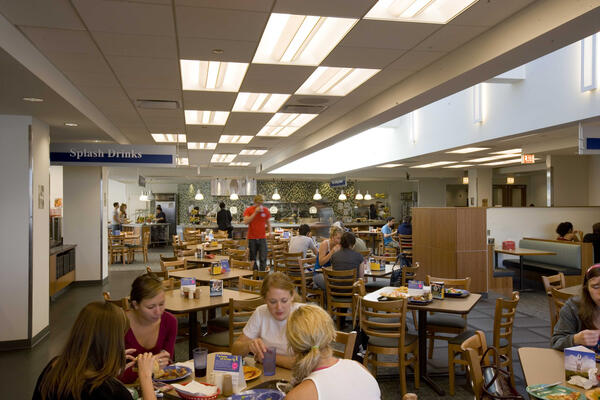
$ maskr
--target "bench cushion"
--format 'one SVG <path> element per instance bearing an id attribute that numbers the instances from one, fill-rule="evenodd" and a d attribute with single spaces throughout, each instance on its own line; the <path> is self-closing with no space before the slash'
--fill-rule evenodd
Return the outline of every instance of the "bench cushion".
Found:
<path id="1" fill-rule="evenodd" d="M 556 255 L 523 256 L 523 260 L 525 264 L 541 263 L 568 268 L 581 270 L 581 245 L 570 242 L 548 242 L 535 240 L 521 239 L 519 242 L 519 247 L 529 249 L 543 250 L 555 252 Z"/>
<path id="2" fill-rule="evenodd" d="M 524 261 L 523 267 L 527 270 L 532 270 L 544 273 L 554 274 L 562 271 L 565 275 L 581 275 L 581 270 L 579 269 L 569 268 L 559 265 L 550 264 L 538 262 Z M 507 267 L 519 269 L 520 265 L 518 260 L 503 260 L 503 265 Z"/>

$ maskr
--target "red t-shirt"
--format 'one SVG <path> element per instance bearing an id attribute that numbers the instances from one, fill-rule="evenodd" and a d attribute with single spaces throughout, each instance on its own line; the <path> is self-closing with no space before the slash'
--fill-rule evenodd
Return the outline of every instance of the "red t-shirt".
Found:
<path id="1" fill-rule="evenodd" d="M 154 348 L 150 349 L 146 349 L 139 344 L 131 328 L 125 334 L 125 349 L 135 348 L 136 352 L 132 354 L 133 357 L 146 352 L 150 352 L 154 354 L 159 354 L 163 349 L 170 353 L 172 359 L 174 359 L 174 350 L 178 327 L 177 319 L 167 311 L 162 314 L 158 337 Z M 131 367 L 123 372 L 123 374 L 117 378 L 124 383 L 132 383 L 136 380 L 138 376 L 137 372 L 133 372 Z"/>
<path id="2" fill-rule="evenodd" d="M 271 216 L 270 212 L 267 208 L 263 206 L 262 208 L 262 212 L 259 212 L 249 224 L 248 229 L 247 239 L 262 239 L 266 238 L 266 225 Z M 251 216 L 254 212 L 257 207 L 253 205 L 247 208 L 244 212 L 244 217 Z"/>

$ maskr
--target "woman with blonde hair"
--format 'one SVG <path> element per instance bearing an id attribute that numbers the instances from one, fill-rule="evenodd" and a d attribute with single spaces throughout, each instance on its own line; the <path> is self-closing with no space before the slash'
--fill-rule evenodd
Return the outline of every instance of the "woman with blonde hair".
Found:
<path id="1" fill-rule="evenodd" d="M 381 399 L 381 393 L 377 382 L 364 366 L 353 360 L 339 359 L 333 356 L 331 344 L 336 339 L 336 333 L 332 319 L 321 307 L 313 305 L 303 305 L 290 315 L 286 329 L 286 336 L 289 344 L 295 355 L 295 363 L 293 369 L 293 383 L 294 387 L 286 396 L 286 400 L 321 400 L 358 398 L 364 400 Z"/>
<path id="2" fill-rule="evenodd" d="M 122 203 L 119 208 L 119 217 L 121 225 L 124 224 L 128 223 L 127 212 L 126 213 L 127 207 L 128 206 L 124 203 Z"/>
<path id="3" fill-rule="evenodd" d="M 152 382 L 152 373 L 155 360 L 151 354 L 145 353 L 126 365 L 125 347 L 123 337 L 124 332 L 128 329 L 128 321 L 122 310 L 111 303 L 93 302 L 83 308 L 76 319 L 62 354 L 50 361 L 39 377 L 33 395 L 33 400 L 98 400 L 103 399 L 132 400 L 131 393 L 116 378 L 125 367 L 137 363 L 143 396 L 144 400 L 156 400 Z"/>
<path id="4" fill-rule="evenodd" d="M 330 229 L 329 239 L 325 240 L 320 243 L 315 265 L 315 271 L 323 267 L 331 267 L 331 257 L 342 248 L 340 244 L 344 230 L 338 226 L 333 225 Z M 315 285 L 325 291 L 325 282 L 322 274 L 315 274 L 313 281 Z"/>
<path id="5" fill-rule="evenodd" d="M 299 307 L 298 300 L 294 284 L 288 276 L 280 272 L 270 273 L 264 280 L 261 289 L 261 295 L 265 300 L 266 304 L 257 307 L 244 328 L 242 333 L 232 345 L 232 354 L 245 355 L 252 352 L 256 359 L 261 362 L 268 347 L 276 347 L 276 364 L 286 368 L 292 368 L 294 359 L 288 347 L 285 332 L 288 316 Z"/>

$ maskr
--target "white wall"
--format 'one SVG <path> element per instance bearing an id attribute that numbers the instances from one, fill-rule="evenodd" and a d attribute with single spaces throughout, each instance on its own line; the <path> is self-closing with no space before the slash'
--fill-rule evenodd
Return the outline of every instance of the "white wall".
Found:
<path id="1" fill-rule="evenodd" d="M 54 209 L 54 201 L 58 198 L 63 199 L 63 166 L 49 166 L 50 178 L 50 194 L 49 198 L 50 200 L 49 207 Z"/>
<path id="2" fill-rule="evenodd" d="M 553 187 L 553 206 L 559 207 L 587 206 L 589 201 L 588 188 L 589 181 L 588 166 L 588 157 L 584 156 L 573 156 L 551 155 L 551 159 Z M 597 180 L 594 185 L 598 184 Z"/>
<path id="3" fill-rule="evenodd" d="M 590 206 L 600 206 L 600 155 L 596 155 L 594 156 L 588 156 L 588 188 L 588 192 L 589 200 L 588 202 Z"/>
<path id="4" fill-rule="evenodd" d="M 98 280 L 102 279 L 101 251 L 102 235 L 107 229 L 101 218 L 102 207 L 101 200 L 101 191 L 102 167 L 64 166 L 63 172 L 64 209 L 63 228 L 63 235 L 65 244 L 77 244 L 76 253 L 77 260 L 76 271 L 76 281 Z"/>
<path id="5" fill-rule="evenodd" d="M 458 179 L 452 178 L 425 178 L 419 179 L 418 186 L 418 207 L 446 207 L 446 185 L 449 184 L 453 185 L 459 183 Z"/>
<path id="6" fill-rule="evenodd" d="M 106 229 L 109 225 L 110 221 L 112 221 L 112 213 L 113 209 L 112 202 L 108 202 L 108 191 L 109 173 L 107 167 L 102 167 L 102 191 L 101 200 L 102 213 L 101 228 L 102 235 L 101 247 L 102 269 L 101 278 L 103 279 L 108 278 L 108 229 Z"/>
<path id="7" fill-rule="evenodd" d="M 460 185 L 446 185 L 446 207 L 466 207 L 468 203 L 468 185 Z"/>

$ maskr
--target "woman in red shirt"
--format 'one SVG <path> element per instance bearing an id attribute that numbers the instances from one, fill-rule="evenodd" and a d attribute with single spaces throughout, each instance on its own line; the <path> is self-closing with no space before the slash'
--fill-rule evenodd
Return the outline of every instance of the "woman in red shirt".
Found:
<path id="1" fill-rule="evenodd" d="M 173 358 L 175 341 L 177 334 L 177 320 L 173 315 L 165 311 L 165 296 L 161 281 L 153 275 L 145 274 L 135 279 L 132 285 L 130 296 L 131 309 L 126 312 L 130 327 L 125 334 L 125 345 L 128 356 L 133 358 L 139 354 L 148 353 L 154 353 L 161 369 L 167 366 Z M 129 368 L 118 378 L 125 383 L 133 383 L 138 375 Z"/>

